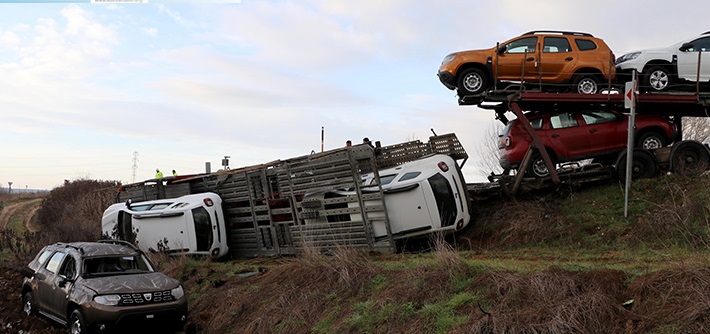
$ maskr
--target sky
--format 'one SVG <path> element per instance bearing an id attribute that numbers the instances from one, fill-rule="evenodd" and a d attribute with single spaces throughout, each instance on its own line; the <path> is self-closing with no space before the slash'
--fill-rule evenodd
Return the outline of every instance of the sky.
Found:
<path id="1" fill-rule="evenodd" d="M 228 156 L 231 169 L 321 151 L 321 130 L 325 150 L 342 147 L 347 139 L 359 144 L 363 137 L 389 145 L 415 139 L 427 141 L 432 129 L 438 134 L 455 133 L 470 156 L 463 169 L 467 182 L 481 182 L 488 171 L 478 168 L 482 141 L 498 123 L 492 111 L 457 104 L 456 94 L 443 86 L 435 75 L 444 56 L 455 51 L 486 48 L 531 30 L 568 30 L 588 32 L 604 39 L 617 56 L 633 50 L 667 46 L 709 30 L 707 23 L 710 1 L 689 0 L 672 7 L 666 0 L 596 1 L 443 0 L 439 1 L 387 0 L 336 1 L 332 0 L 209 2 L 164 0 L 145 3 L 96 3 L 61 1 L 13 3 L 2 0 L 0 4 L 0 187 L 18 189 L 53 189 L 67 180 L 85 179 L 114 180 L 129 184 L 154 177 L 156 167 L 167 175 L 173 168 L 180 174 L 202 173 L 209 161 L 213 172 L 221 168 L 223 156 Z"/>

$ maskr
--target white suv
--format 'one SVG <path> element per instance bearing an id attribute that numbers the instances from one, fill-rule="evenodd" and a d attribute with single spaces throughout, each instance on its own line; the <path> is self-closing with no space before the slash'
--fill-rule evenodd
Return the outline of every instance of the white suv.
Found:
<path id="1" fill-rule="evenodd" d="M 700 82 L 708 82 L 710 78 L 710 31 L 704 33 L 699 36 L 685 40 L 669 47 L 631 52 L 623 55 L 616 60 L 617 76 L 625 76 L 635 69 L 640 74 L 639 82 L 642 89 L 653 91 L 665 91 L 684 81 L 697 82 L 699 69 Z M 697 67 L 700 56 L 700 68 Z"/>

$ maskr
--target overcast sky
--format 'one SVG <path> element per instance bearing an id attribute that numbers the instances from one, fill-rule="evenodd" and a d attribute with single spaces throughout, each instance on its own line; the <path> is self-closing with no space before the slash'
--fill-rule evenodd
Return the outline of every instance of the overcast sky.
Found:
<path id="1" fill-rule="evenodd" d="M 9 180 L 14 188 L 51 189 L 68 180 L 84 178 L 133 182 L 134 155 L 137 151 L 136 181 L 154 177 L 154 168 L 186 174 L 204 172 L 206 162 L 211 162 L 213 171 L 220 169 L 222 156 L 229 155 L 232 168 L 299 156 L 321 149 L 321 127 L 325 128 L 325 150 L 343 146 L 348 138 L 358 144 L 364 136 L 388 145 L 414 139 L 428 140 L 432 128 L 438 133 L 455 132 L 471 156 L 464 169 L 468 182 L 483 180 L 476 166 L 478 144 L 495 121 L 493 111 L 458 106 L 454 92 L 442 86 L 435 74 L 444 55 L 467 49 L 487 48 L 529 30 L 546 29 L 584 31 L 603 38 L 617 56 L 636 49 L 666 46 L 709 30 L 710 2 L 697 0 L 672 3 L 665 1 L 600 1 L 588 2 L 541 0 L 528 2 L 514 0 L 438 1 L 386 0 L 336 1 L 332 0 L 258 1 L 244 0 L 240 3 L 171 3 L 167 1 L 144 4 L 0 3 L 0 186 L 6 188 Z"/>

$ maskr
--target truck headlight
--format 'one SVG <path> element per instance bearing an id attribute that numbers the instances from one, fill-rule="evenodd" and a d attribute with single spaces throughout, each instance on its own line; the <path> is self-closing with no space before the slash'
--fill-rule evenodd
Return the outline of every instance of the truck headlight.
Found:
<path id="1" fill-rule="evenodd" d="M 102 295 L 96 296 L 94 297 L 94 301 L 100 304 L 105 305 L 113 306 L 118 304 L 120 300 L 121 299 L 119 295 Z"/>
<path id="2" fill-rule="evenodd" d="M 623 55 L 616 60 L 616 64 L 618 64 L 631 60 L 635 59 L 642 53 L 640 52 L 631 52 L 633 53 L 628 53 Z"/>
<path id="3" fill-rule="evenodd" d="M 184 291 L 181 285 L 171 290 L 171 294 L 176 301 L 184 296 Z"/>

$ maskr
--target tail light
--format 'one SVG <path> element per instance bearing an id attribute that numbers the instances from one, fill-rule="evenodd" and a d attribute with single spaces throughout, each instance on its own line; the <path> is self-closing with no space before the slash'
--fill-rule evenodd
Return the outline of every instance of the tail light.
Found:
<path id="1" fill-rule="evenodd" d="M 214 204 L 212 200 L 213 199 L 208 198 L 204 198 L 203 200 L 204 204 L 208 207 L 212 207 Z"/>
<path id="2" fill-rule="evenodd" d="M 506 138 L 505 136 L 504 143 L 505 147 L 510 147 L 512 145 L 511 141 L 511 137 L 507 136 Z"/>
<path id="3" fill-rule="evenodd" d="M 439 169 L 444 172 L 448 172 L 449 168 L 447 164 L 444 162 L 442 161 L 438 163 L 438 165 Z"/>

